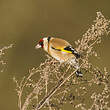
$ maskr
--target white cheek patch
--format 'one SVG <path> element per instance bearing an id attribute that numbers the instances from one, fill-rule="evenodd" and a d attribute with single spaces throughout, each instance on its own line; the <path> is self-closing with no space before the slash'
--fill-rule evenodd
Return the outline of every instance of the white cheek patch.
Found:
<path id="1" fill-rule="evenodd" d="M 44 44 L 44 49 L 47 53 L 48 51 L 48 43 L 47 38 L 43 38 Z"/>

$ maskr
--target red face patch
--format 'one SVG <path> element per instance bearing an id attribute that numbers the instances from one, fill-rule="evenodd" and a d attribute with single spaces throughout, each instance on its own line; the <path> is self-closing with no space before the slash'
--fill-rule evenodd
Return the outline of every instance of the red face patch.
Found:
<path id="1" fill-rule="evenodd" d="M 43 43 L 43 39 L 40 39 L 39 44 L 39 46 L 40 44 L 43 49 L 44 44 Z"/>
<path id="2" fill-rule="evenodd" d="M 41 38 L 39 42 L 43 42 L 43 38 L 42 40 Z"/>

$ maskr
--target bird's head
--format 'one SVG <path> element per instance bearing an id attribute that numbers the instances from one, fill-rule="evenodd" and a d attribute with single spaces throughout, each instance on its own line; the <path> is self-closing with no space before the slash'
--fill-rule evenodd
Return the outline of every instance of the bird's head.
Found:
<path id="1" fill-rule="evenodd" d="M 41 48 L 43 48 L 47 53 L 48 51 L 48 47 L 49 45 L 48 44 L 51 38 L 52 37 L 45 37 L 41 39 L 40 39 L 38 43 L 35 47 L 36 49 Z"/>

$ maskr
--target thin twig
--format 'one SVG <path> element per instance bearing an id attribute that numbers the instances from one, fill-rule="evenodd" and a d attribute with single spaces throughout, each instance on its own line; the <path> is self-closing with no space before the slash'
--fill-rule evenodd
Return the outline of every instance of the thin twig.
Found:
<path id="1" fill-rule="evenodd" d="M 36 107 L 35 110 L 38 110 L 43 107 L 43 106 L 46 102 L 46 101 L 52 97 L 57 91 L 66 81 L 70 79 L 70 78 L 78 69 L 75 70 L 75 71 L 70 74 L 67 78 L 63 79 L 61 78 L 58 82 L 58 83 L 51 91 L 47 96 L 42 99 Z M 81 67 L 83 64 L 80 65 L 80 66 Z"/>

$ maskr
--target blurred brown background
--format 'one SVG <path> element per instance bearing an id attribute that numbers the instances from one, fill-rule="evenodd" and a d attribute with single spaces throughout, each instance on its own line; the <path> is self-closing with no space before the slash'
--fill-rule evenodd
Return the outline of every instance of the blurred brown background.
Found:
<path id="1" fill-rule="evenodd" d="M 101 11 L 106 18 L 110 19 L 110 0 L 76 0 L 0 0 L 0 48 L 4 46 L 8 46 L 10 44 L 14 44 L 13 48 L 7 50 L 4 58 L 7 63 L 4 72 L 0 73 L 0 110 L 18 110 L 17 105 L 17 98 L 15 90 L 15 84 L 14 84 L 12 79 L 14 76 L 21 80 L 23 76 L 28 74 L 28 70 L 34 67 L 37 67 L 40 63 L 44 61 L 45 57 L 45 53 L 41 50 L 35 50 L 35 46 L 38 41 L 41 37 L 41 35 L 45 35 L 43 36 L 49 35 L 63 38 L 67 40 L 74 45 L 74 41 L 82 37 L 82 36 L 91 25 L 96 16 L 96 11 Z M 110 48 L 110 37 L 105 37 L 100 45 L 98 45 L 98 54 L 99 52 L 101 58 L 98 60 L 94 60 L 97 66 L 102 67 L 106 66 L 110 72 Z M 66 110 L 69 106 L 67 105 L 62 109 Z"/>

